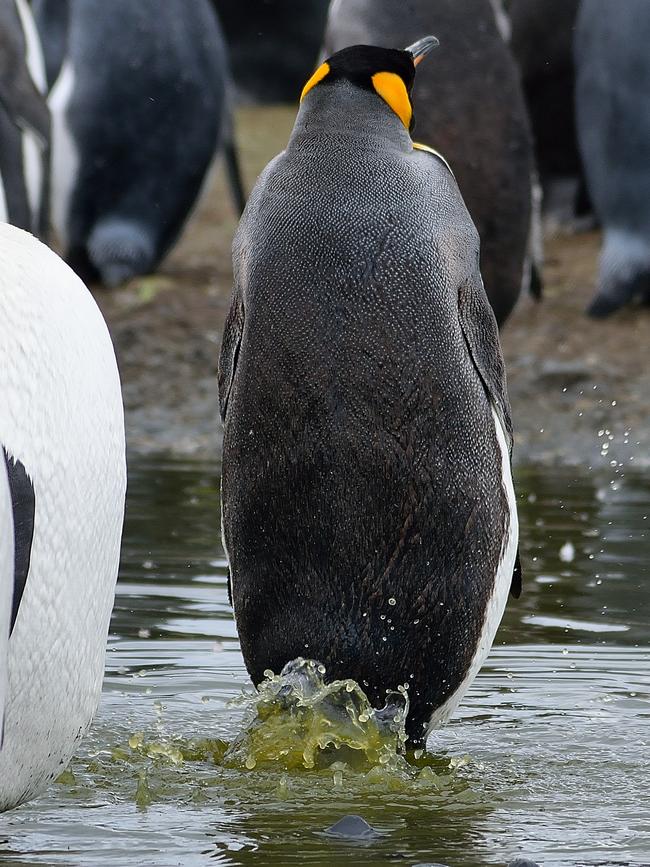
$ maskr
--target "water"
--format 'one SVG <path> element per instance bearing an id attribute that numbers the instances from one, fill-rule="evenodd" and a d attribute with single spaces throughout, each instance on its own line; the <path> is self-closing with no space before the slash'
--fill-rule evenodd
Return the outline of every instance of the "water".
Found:
<path id="1" fill-rule="evenodd" d="M 212 464 L 138 459 L 132 463 L 123 559 L 110 637 L 104 695 L 96 722 L 64 779 L 39 800 L 0 818 L 0 864 L 6 865 L 295 865 L 444 863 L 451 867 L 502 864 L 522 853 L 545 865 L 650 865 L 649 747 L 650 733 L 650 580 L 649 571 L 650 477 L 582 475 L 573 470 L 525 469 L 518 472 L 525 584 L 523 598 L 510 604 L 491 657 L 453 722 L 434 737 L 431 769 L 406 778 L 332 768 L 320 771 L 240 770 L 219 765 L 225 744 L 236 736 L 243 711 L 228 702 L 249 687 L 227 598 L 224 560 L 218 533 L 218 468 Z M 326 835 L 322 831 L 348 813 L 361 814 L 380 834 L 358 843 Z"/>

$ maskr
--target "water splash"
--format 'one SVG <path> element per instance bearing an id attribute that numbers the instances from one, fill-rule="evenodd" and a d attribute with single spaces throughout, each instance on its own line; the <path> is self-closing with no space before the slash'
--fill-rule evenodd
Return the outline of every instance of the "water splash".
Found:
<path id="1" fill-rule="evenodd" d="M 308 804 L 318 797 L 331 798 L 332 791 L 354 798 L 407 792 L 426 797 L 429 804 L 467 804 L 475 796 L 464 768 L 472 763 L 470 759 L 435 756 L 419 751 L 406 755 L 405 722 L 409 706 L 406 688 L 388 694 L 385 708 L 374 710 L 361 687 L 351 679 L 325 683 L 325 668 L 316 662 L 299 658 L 288 664 L 278 676 L 270 671 L 256 693 L 247 693 L 233 702 L 245 708 L 241 729 L 231 742 L 219 738 L 187 738 L 163 732 L 161 706 L 156 708 L 158 718 L 154 731 L 131 733 L 126 743 L 92 753 L 84 761 L 77 758 L 57 782 L 72 794 L 111 792 L 111 797 L 134 802 L 142 810 L 155 803 L 183 800 L 202 803 L 221 798 L 225 790 L 238 797 Z"/>
<path id="2" fill-rule="evenodd" d="M 228 766 L 250 769 L 273 765 L 289 770 L 324 768 L 341 761 L 358 770 L 367 770 L 375 766 L 393 766 L 405 751 L 406 740 L 405 723 L 409 704 L 406 689 L 388 693 L 386 706 L 380 710 L 374 709 L 360 686 L 350 679 L 325 682 L 325 667 L 315 661 L 299 658 L 287 664 L 278 676 L 269 670 L 256 695 L 246 697 L 245 726 L 225 754 L 224 763 Z"/>

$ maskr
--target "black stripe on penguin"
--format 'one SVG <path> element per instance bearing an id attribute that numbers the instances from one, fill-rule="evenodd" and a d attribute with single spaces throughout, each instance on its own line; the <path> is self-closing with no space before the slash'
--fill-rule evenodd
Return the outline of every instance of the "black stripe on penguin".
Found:
<path id="1" fill-rule="evenodd" d="M 13 630 L 28 577 L 35 524 L 35 495 L 33 485 L 22 462 L 9 455 L 3 447 L 4 457 L 7 469 L 13 513 L 15 562 L 14 571 L 14 587 L 11 618 L 10 623 L 10 635 Z"/>

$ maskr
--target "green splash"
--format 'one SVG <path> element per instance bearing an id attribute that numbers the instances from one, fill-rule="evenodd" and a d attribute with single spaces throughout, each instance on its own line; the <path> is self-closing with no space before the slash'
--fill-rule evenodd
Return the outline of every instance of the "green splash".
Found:
<path id="1" fill-rule="evenodd" d="M 351 797 L 355 802 L 392 793 L 399 797 L 425 797 L 429 805 L 468 804 L 476 798 L 465 767 L 473 765 L 468 757 L 454 758 L 406 752 L 405 722 L 409 707 L 406 689 L 388 695 L 386 708 L 375 710 L 359 685 L 350 679 L 324 683 L 325 668 L 315 662 L 297 658 L 278 675 L 269 672 L 257 691 L 232 702 L 244 707 L 244 721 L 232 743 L 220 738 L 188 738 L 162 733 L 160 717 L 152 732 L 134 732 L 126 742 L 75 760 L 74 771 L 63 774 L 58 782 L 72 793 L 107 791 L 114 797 L 134 802 L 142 810 L 154 803 L 178 801 L 204 803 L 224 796 L 273 802 L 311 803 L 314 798 Z"/>
<path id="2" fill-rule="evenodd" d="M 350 679 L 324 683 L 325 667 L 314 661 L 298 658 L 287 665 L 279 676 L 268 671 L 256 694 L 247 697 L 244 727 L 224 755 L 224 765 L 250 770 L 272 766 L 289 771 L 322 769 L 341 761 L 360 772 L 376 766 L 391 767 L 403 756 L 406 741 L 405 722 L 408 711 L 408 697 L 405 689 L 388 694 L 386 707 L 379 711 L 375 710 L 359 685 Z"/>

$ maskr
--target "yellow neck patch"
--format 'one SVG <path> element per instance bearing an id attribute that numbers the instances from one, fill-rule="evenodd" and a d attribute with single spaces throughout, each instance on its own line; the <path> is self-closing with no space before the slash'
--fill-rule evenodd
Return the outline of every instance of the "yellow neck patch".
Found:
<path id="1" fill-rule="evenodd" d="M 378 72 L 372 76 L 372 82 L 376 92 L 390 107 L 400 119 L 408 131 L 409 130 L 413 113 L 412 107 L 406 87 L 402 78 L 394 72 Z"/>
<path id="2" fill-rule="evenodd" d="M 300 101 L 302 101 L 312 88 L 326 77 L 330 71 L 329 63 L 325 62 L 319 66 L 304 86 L 301 94 Z"/>

